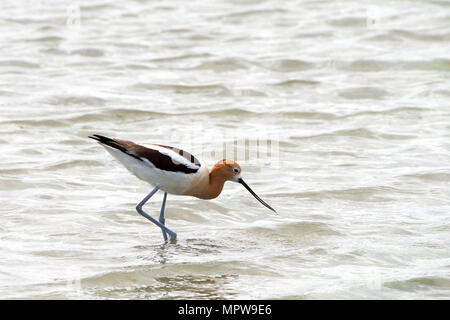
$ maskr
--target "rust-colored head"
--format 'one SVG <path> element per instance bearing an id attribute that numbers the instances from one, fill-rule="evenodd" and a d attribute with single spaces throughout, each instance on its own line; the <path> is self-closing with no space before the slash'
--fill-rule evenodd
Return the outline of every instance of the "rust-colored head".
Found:
<path id="1" fill-rule="evenodd" d="M 211 171 L 214 171 L 215 175 L 219 176 L 224 181 L 228 181 L 239 182 L 240 175 L 241 171 L 241 168 L 238 163 L 232 160 L 227 159 L 223 159 L 214 165 Z"/>
<path id="2" fill-rule="evenodd" d="M 277 213 L 275 209 L 274 209 L 260 198 L 244 181 L 241 176 L 241 168 L 238 163 L 232 160 L 227 159 L 223 159 L 214 165 L 211 171 L 211 175 L 215 181 L 220 181 L 221 185 L 220 189 L 221 189 L 225 181 L 231 181 L 236 182 L 241 184 L 262 204 L 274 212 Z"/>

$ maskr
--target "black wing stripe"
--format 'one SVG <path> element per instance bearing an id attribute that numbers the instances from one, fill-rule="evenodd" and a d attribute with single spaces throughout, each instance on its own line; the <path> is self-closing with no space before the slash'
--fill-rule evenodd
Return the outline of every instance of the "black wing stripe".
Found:
<path id="1" fill-rule="evenodd" d="M 109 146 L 119 150 L 141 161 L 144 161 L 135 155 L 129 152 L 129 150 L 116 141 L 110 138 L 103 136 L 95 134 L 93 136 L 89 136 L 89 138 L 91 138 L 101 143 Z"/>
<path id="2" fill-rule="evenodd" d="M 134 150 L 134 155 L 135 154 L 142 159 L 145 159 L 152 163 L 155 167 L 161 170 L 173 172 L 182 172 L 187 174 L 194 173 L 198 172 L 198 168 L 193 168 L 186 166 L 186 165 L 173 160 L 170 156 L 160 153 L 159 151 L 139 146 L 140 149 Z"/>

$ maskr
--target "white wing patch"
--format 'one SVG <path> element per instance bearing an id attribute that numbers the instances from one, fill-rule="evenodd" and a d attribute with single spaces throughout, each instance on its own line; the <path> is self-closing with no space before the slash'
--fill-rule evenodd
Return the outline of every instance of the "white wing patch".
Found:
<path id="1" fill-rule="evenodd" d="M 157 151 L 171 158 L 174 164 L 181 164 L 191 169 L 198 169 L 201 165 L 200 163 L 196 164 L 190 161 L 172 149 L 167 148 L 152 144 L 148 144 L 150 145 L 143 145 L 146 147 Z M 174 149 L 180 152 L 183 152 L 183 150 L 178 149 Z M 140 158 L 143 160 L 147 160 L 146 162 L 150 162 L 147 159 Z M 186 153 L 185 154 L 190 156 L 190 154 Z"/>

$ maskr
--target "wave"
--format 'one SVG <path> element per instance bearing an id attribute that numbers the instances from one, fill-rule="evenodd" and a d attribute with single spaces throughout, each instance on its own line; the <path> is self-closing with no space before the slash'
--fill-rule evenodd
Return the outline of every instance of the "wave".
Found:
<path id="1" fill-rule="evenodd" d="M 342 234 L 328 226 L 327 224 L 319 222 L 314 222 L 302 221 L 300 222 L 293 222 L 281 224 L 278 224 L 273 227 L 263 227 L 259 226 L 246 228 L 244 232 L 249 232 L 259 237 L 272 238 L 282 238 L 297 239 L 321 236 L 342 236 Z"/>
<path id="2" fill-rule="evenodd" d="M 286 192 L 272 193 L 272 197 L 291 198 L 305 198 L 313 200 L 324 199 L 338 199 L 362 202 L 378 202 L 393 201 L 396 194 L 407 192 L 397 188 L 386 186 L 372 186 L 370 187 L 360 187 L 340 189 L 330 190 L 324 189 L 315 191 L 299 192 Z"/>
<path id="3" fill-rule="evenodd" d="M 401 280 L 385 282 L 384 286 L 394 289 L 405 291 L 412 291 L 430 289 L 435 289 L 450 290 L 450 279 L 444 277 L 434 276 L 426 276 L 424 277 L 418 277 L 412 278 L 405 280 Z"/>
<path id="4" fill-rule="evenodd" d="M 326 139 L 344 137 L 352 137 L 368 139 L 396 140 L 406 140 L 416 138 L 416 136 L 403 134 L 398 134 L 386 133 L 378 132 L 364 128 L 355 128 L 353 129 L 345 129 L 335 130 L 331 132 L 323 133 L 314 135 L 306 136 L 292 136 L 291 139 L 298 140 Z"/>

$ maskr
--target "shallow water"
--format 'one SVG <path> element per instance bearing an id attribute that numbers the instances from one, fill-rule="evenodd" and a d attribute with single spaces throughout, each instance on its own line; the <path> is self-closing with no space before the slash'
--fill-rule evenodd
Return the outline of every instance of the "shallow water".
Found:
<path id="1" fill-rule="evenodd" d="M 167 299 L 187 298 L 392 299 L 450 299 L 450 4 L 446 1 L 377 1 L 285 1 L 178 1 L 149 3 L 142 1 L 2 1 L 0 5 L 0 148 L 2 156 L 0 164 L 0 299 L 45 298 L 84 298 Z M 262 206 L 241 186 L 227 182 L 222 196 L 210 201 L 168 195 L 166 223 L 180 238 L 175 242 L 163 243 L 161 231 L 135 212 L 135 206 L 152 188 L 134 177 L 87 136 L 94 133 L 142 142 L 152 142 L 185 148 L 211 165 L 225 154 L 241 163 L 245 180 L 265 200 L 280 212 L 278 217 Z M 157 216 L 163 193 L 158 193 L 144 209 Z"/>

